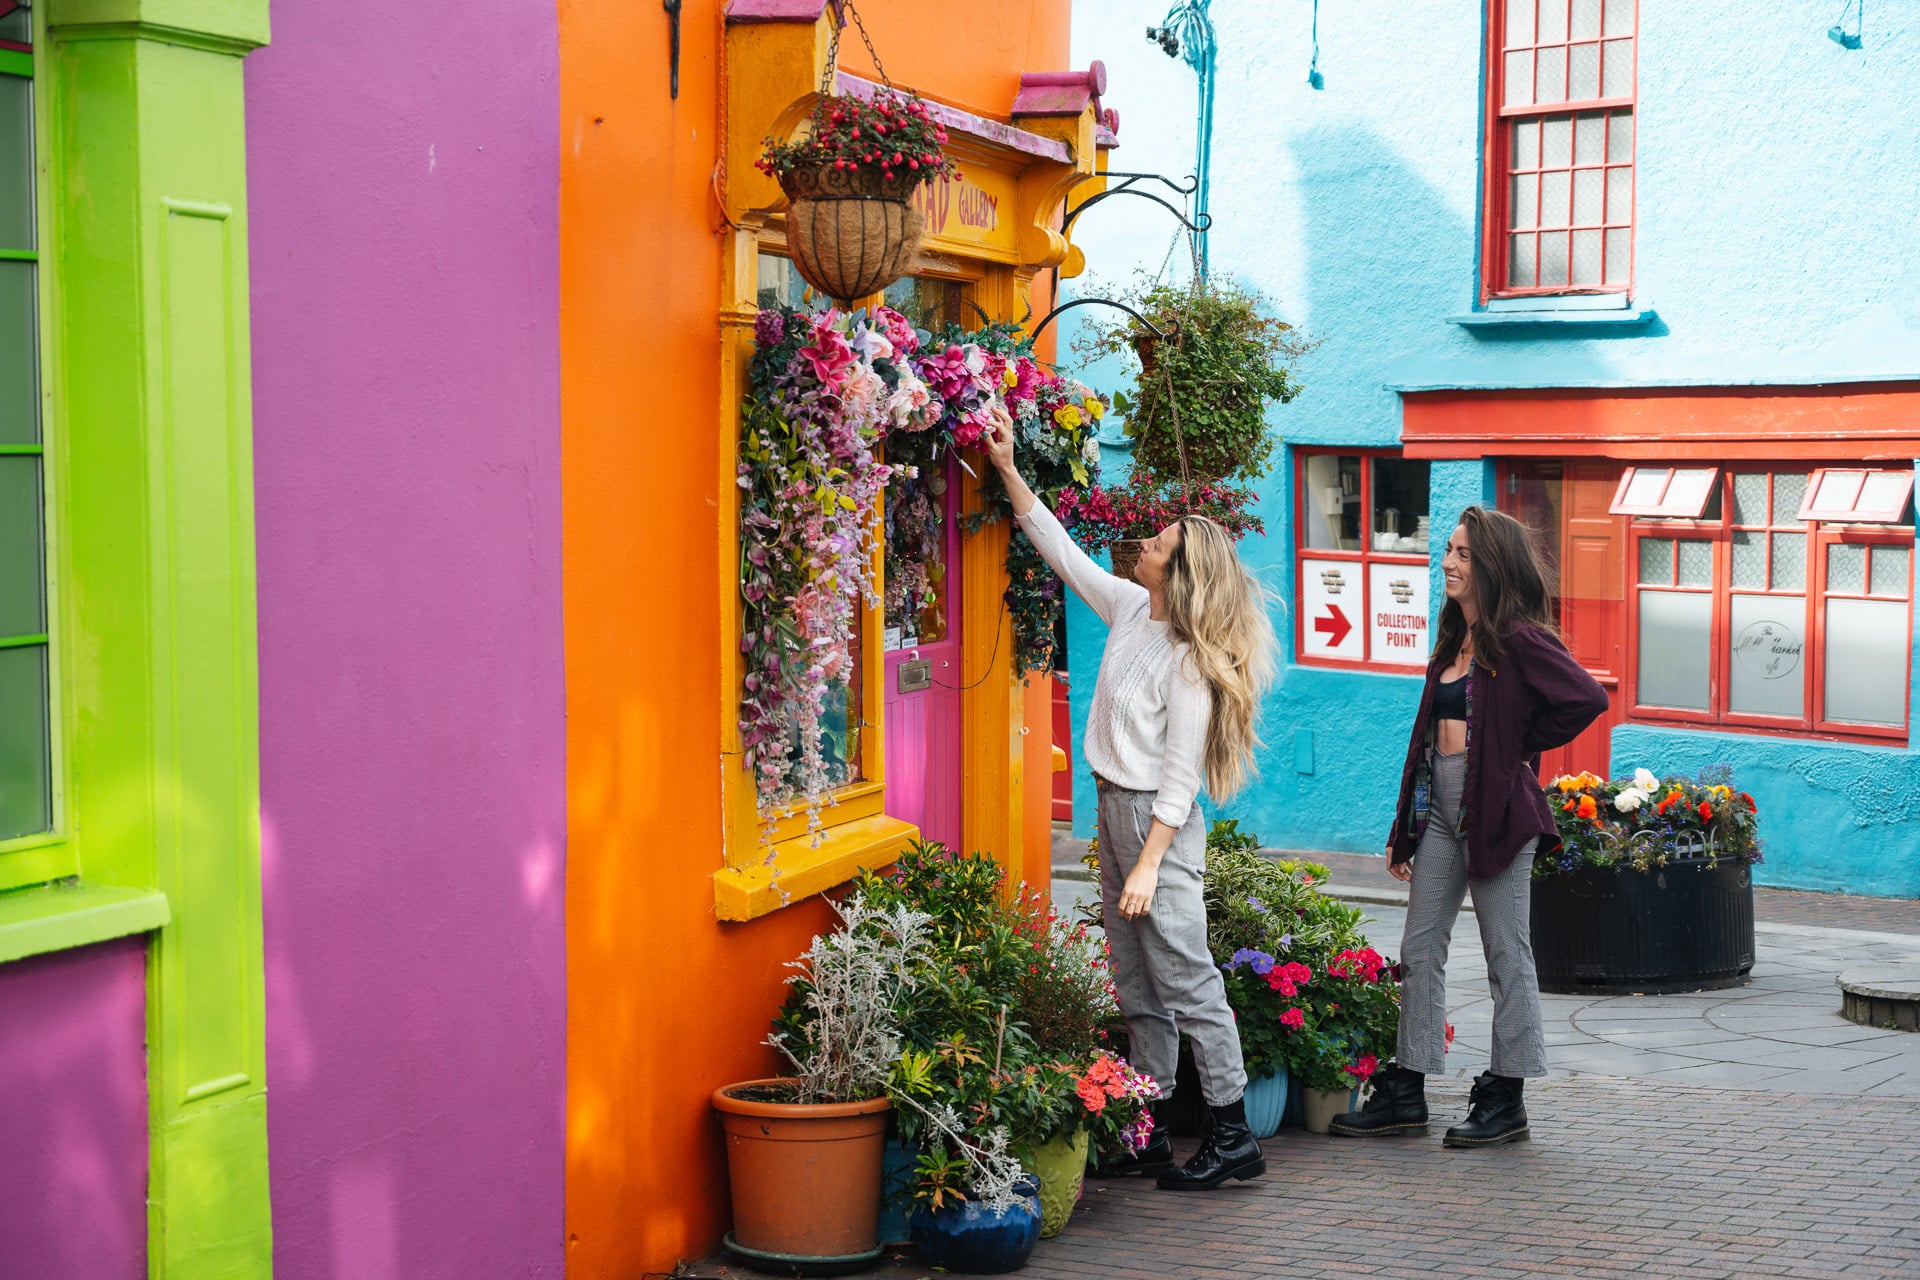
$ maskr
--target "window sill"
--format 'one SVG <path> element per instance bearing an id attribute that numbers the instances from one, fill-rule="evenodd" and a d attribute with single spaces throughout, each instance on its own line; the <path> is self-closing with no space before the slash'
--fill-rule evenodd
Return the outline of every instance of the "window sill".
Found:
<path id="1" fill-rule="evenodd" d="M 746 921 L 760 917 L 850 880 L 861 871 L 888 864 L 920 833 L 914 825 L 881 814 L 844 823 L 831 828 L 817 849 L 804 834 L 772 845 L 772 866 L 761 860 L 742 868 L 724 868 L 713 873 L 716 917 L 723 921 Z"/>
<path id="2" fill-rule="evenodd" d="M 1448 322 L 1468 329 L 1526 327 L 1553 329 L 1568 327 L 1584 328 L 1597 326 L 1630 327 L 1651 325 L 1658 320 L 1657 311 L 1644 306 L 1606 308 L 1584 307 L 1563 309 L 1551 308 L 1503 310 L 1479 310 L 1447 316 Z"/>
<path id="3" fill-rule="evenodd" d="M 158 891 L 94 885 L 68 881 L 0 894 L 0 963 L 156 930 L 169 923 L 170 911 L 166 895 Z"/>

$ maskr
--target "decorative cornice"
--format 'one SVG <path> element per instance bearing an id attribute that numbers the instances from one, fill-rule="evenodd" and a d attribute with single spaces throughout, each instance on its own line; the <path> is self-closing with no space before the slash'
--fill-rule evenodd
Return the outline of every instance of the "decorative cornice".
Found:
<path id="1" fill-rule="evenodd" d="M 932 118 L 950 132 L 963 134 L 1041 159 L 1069 165 L 1073 163 L 1072 151 L 1064 142 L 1024 130 L 1012 125 L 969 113 L 947 105 L 929 101 L 927 105 Z M 843 71 L 837 73 L 836 88 L 843 95 L 868 100 L 889 91 L 882 86 Z"/>

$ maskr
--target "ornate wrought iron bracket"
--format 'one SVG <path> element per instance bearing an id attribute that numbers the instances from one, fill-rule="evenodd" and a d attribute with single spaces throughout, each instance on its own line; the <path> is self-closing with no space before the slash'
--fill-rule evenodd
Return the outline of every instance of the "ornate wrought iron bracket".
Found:
<path id="1" fill-rule="evenodd" d="M 1182 210 L 1160 195 L 1142 188 L 1139 184 L 1158 182 L 1183 197 L 1191 197 L 1198 189 L 1198 177 L 1190 175 L 1183 184 L 1159 174 L 1147 173 L 1112 172 L 1104 175 L 1110 179 L 1118 178 L 1122 181 L 1076 205 L 1066 213 L 1062 226 L 1063 234 L 1070 229 L 1074 221 L 1088 209 L 1113 196 L 1130 195 L 1149 200 L 1168 210 L 1184 228 L 1196 234 L 1206 232 L 1211 226 L 1211 215 L 1203 212 L 1190 220 Z"/>
<path id="2" fill-rule="evenodd" d="M 1111 307 L 1124 311 L 1147 330 L 1156 341 L 1177 336 L 1180 327 L 1176 319 L 1168 329 L 1163 331 L 1129 305 L 1106 298 L 1082 298 L 1067 302 L 1053 308 L 1030 332 L 1030 337 L 1035 339 L 1059 316 L 1068 310 L 1087 305 L 1099 305 Z"/>
<path id="3" fill-rule="evenodd" d="M 670 25 L 670 98 L 677 100 L 679 84 L 679 74 L 682 0 L 662 0 L 663 8 L 668 17 Z"/>

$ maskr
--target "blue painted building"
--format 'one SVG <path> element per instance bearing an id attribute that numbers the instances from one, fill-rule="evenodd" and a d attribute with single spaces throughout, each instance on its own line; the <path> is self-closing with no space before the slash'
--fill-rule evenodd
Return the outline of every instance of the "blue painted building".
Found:
<path id="1" fill-rule="evenodd" d="M 1562 631 L 1614 697 L 1608 720 L 1542 768 L 1677 772 L 1725 761 L 1758 800 L 1767 847 L 1762 884 L 1920 896 L 1920 756 L 1913 751 L 1912 485 L 1920 428 L 1920 9 L 1879 5 L 1831 39 L 1834 5 L 1792 0 L 1762 5 L 1620 0 L 1329 0 L 1318 12 L 1317 88 L 1313 0 L 1217 0 L 1210 265 L 1261 289 L 1319 344 L 1300 364 L 1305 393 L 1270 417 L 1287 444 L 1261 492 L 1268 533 L 1243 549 L 1286 601 L 1284 673 L 1268 707 L 1261 782 L 1224 811 L 1280 847 L 1376 852 L 1383 844 L 1438 590 L 1439 553 L 1464 504 L 1494 502 L 1531 523 L 1560 567 Z M 1105 58 L 1127 138 L 1113 167 L 1183 175 L 1194 167 L 1195 73 L 1141 37 L 1165 12 L 1159 0 L 1079 0 L 1075 59 Z M 1089 259 L 1184 275 L 1191 259 L 1170 218 L 1144 202 L 1108 201 L 1074 226 Z M 1069 615 L 1069 656 L 1098 653 L 1099 622 L 1076 606 Z M 1091 784 L 1076 782 L 1075 829 L 1092 830 Z M 1098 385 L 1124 385 L 1132 371 L 1116 364 L 1089 371 Z M 1068 292 L 1091 297 L 1127 280 L 1070 280 Z M 1085 678 L 1072 690 L 1077 733 L 1092 691 Z M 1063 320 L 1070 345 L 1087 308 Z"/>

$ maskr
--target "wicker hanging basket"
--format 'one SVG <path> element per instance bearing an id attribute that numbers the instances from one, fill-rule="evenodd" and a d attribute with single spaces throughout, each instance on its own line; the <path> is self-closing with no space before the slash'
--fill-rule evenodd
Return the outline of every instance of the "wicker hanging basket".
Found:
<path id="1" fill-rule="evenodd" d="M 1109 550 L 1112 573 L 1117 577 L 1128 580 L 1134 580 L 1134 571 L 1142 550 L 1142 539 L 1121 539 L 1113 543 Z"/>
<path id="2" fill-rule="evenodd" d="M 786 220 L 788 245 L 796 269 L 810 285 L 842 303 L 877 293 L 913 269 L 924 233 L 924 217 L 907 199 L 917 182 L 897 177 L 889 180 L 870 170 L 838 170 L 822 167 L 793 170 L 780 178 L 790 202 Z"/>

